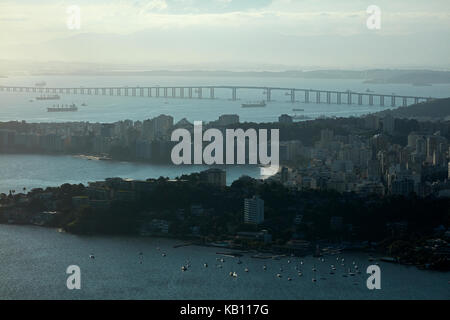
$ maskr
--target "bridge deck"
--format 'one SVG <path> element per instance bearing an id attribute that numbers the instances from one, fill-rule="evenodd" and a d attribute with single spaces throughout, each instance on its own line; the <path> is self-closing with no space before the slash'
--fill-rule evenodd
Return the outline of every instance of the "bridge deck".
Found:
<path id="1" fill-rule="evenodd" d="M 339 91 L 335 90 L 308 89 L 302 88 L 275 87 L 257 86 L 247 86 L 216 85 L 212 86 L 147 86 L 143 87 L 139 86 L 133 87 L 126 86 L 120 87 L 115 86 L 111 87 L 41 87 L 19 86 L 0 86 L 0 91 L 13 92 L 52 93 L 67 94 L 77 94 L 121 96 L 139 96 L 173 98 L 197 98 L 202 99 L 204 90 L 209 91 L 209 98 L 216 99 L 214 90 L 219 89 L 226 89 L 232 91 L 231 100 L 237 100 L 237 91 L 242 89 L 249 90 L 261 90 L 267 101 L 271 101 L 272 91 L 286 91 L 285 95 L 290 96 L 290 102 L 297 102 L 296 95 L 300 92 L 304 93 L 304 99 L 306 103 L 311 102 L 310 94 L 316 98 L 312 100 L 317 103 L 321 103 L 321 97 L 323 94 L 327 97 L 324 102 L 328 104 L 335 103 L 339 104 L 343 103 L 352 104 L 352 100 L 353 96 L 357 96 L 359 105 L 363 104 L 363 97 L 369 97 L 369 105 L 374 105 L 374 96 L 380 105 L 384 106 L 385 98 L 390 98 L 392 107 L 396 104 L 396 99 L 401 99 L 404 107 L 411 98 L 415 103 L 434 99 L 430 97 L 376 93 L 372 92 Z M 331 95 L 336 96 L 336 102 L 332 102 Z M 343 95 L 344 101 L 341 100 Z"/>

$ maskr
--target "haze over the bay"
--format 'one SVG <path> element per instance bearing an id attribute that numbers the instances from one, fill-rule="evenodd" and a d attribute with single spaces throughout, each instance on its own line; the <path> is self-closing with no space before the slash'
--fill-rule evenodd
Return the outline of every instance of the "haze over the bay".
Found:
<path id="1" fill-rule="evenodd" d="M 450 35 L 450 0 L 379 0 L 375 1 L 353 0 L 325 0 L 321 1 L 305 0 L 221 0 L 86 0 L 68 1 L 46 0 L 39 1 L 25 0 L 2 0 L 0 4 L 0 60 L 0 73 L 18 70 L 23 66 L 38 62 L 52 62 L 72 66 L 76 63 L 102 65 L 112 69 L 116 66 L 145 66 L 151 69 L 159 69 L 282 70 L 306 68 L 326 68 L 345 69 L 368 68 L 416 68 L 449 69 Z M 366 10 L 369 5 L 377 5 L 381 10 L 381 30 L 369 30 L 365 24 L 368 17 Z M 78 5 L 81 10 L 81 27 L 78 31 L 67 28 L 67 6 Z"/>

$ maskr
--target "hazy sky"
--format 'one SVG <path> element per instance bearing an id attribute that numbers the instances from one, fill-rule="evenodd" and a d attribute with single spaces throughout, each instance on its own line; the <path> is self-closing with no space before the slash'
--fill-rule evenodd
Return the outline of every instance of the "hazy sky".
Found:
<path id="1" fill-rule="evenodd" d="M 383 67 L 450 67 L 450 0 L 213 0 L 74 0 L 68 1 L 46 0 L 0 0 L 0 59 L 135 64 L 143 64 L 155 66 L 202 65 L 222 69 L 229 67 L 246 66 L 250 69 L 263 66 L 298 67 L 316 66 L 340 68 Z M 365 11 L 369 5 L 377 5 L 381 10 L 381 30 L 369 30 L 365 24 L 369 14 Z M 79 30 L 72 30 L 67 27 L 67 6 L 76 5 L 81 8 L 81 25 Z"/>

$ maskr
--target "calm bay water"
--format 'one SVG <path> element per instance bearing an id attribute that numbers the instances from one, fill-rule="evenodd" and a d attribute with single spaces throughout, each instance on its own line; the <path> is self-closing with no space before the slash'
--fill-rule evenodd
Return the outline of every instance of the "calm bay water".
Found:
<path id="1" fill-rule="evenodd" d="M 81 107 L 77 113 L 47 113 L 46 108 L 54 104 L 54 101 L 28 101 L 35 98 L 37 94 L 0 93 L 0 121 L 17 120 L 25 120 L 30 122 L 71 121 L 111 122 L 127 119 L 140 120 L 154 117 L 162 113 L 172 115 L 176 121 L 186 117 L 189 121 L 208 121 L 215 120 L 222 114 L 238 113 L 242 121 L 263 122 L 276 121 L 281 113 L 294 114 L 292 108 L 304 108 L 303 114 L 312 118 L 322 116 L 357 116 L 383 110 L 390 107 L 337 104 L 295 103 L 286 102 L 290 98 L 283 92 L 272 92 L 272 101 L 264 108 L 241 108 L 241 102 L 260 100 L 265 98 L 262 92 L 247 90 L 238 90 L 239 101 L 229 101 L 231 94 L 230 90 L 216 90 L 215 95 L 218 99 L 214 100 L 206 99 L 184 99 L 136 97 L 120 97 L 76 95 L 71 96 L 61 95 L 61 99 L 55 103 L 75 103 Z M 378 93 L 444 97 L 450 96 L 450 84 L 416 87 L 411 85 L 365 84 L 358 80 L 301 79 L 279 78 L 262 78 L 240 77 L 236 78 L 194 77 L 183 77 L 179 76 L 165 77 L 133 76 L 126 77 L 120 76 L 18 76 L 0 79 L 0 85 L 34 86 L 36 82 L 44 80 L 48 87 L 131 86 L 156 86 L 235 85 L 305 88 L 364 92 L 369 89 Z M 300 94 L 296 99 L 305 100 Z M 84 101 L 88 106 L 84 107 L 80 106 Z M 209 93 L 205 91 L 205 98 Z"/>
<path id="2" fill-rule="evenodd" d="M 369 291 L 366 287 L 367 256 L 363 254 L 345 255 L 346 261 L 355 261 L 363 272 L 353 277 L 341 277 L 348 268 L 339 266 L 335 275 L 329 275 L 330 264 L 336 264 L 335 257 L 329 258 L 323 263 L 312 257 L 304 257 L 303 276 L 299 277 L 294 267 L 299 264 L 299 259 L 295 259 L 289 264 L 286 259 L 264 261 L 244 256 L 239 266 L 233 258 L 225 258 L 222 268 L 216 267 L 217 249 L 193 246 L 174 249 L 176 241 L 150 238 L 98 237 L 83 237 L 59 233 L 53 229 L 0 225 L 0 299 L 131 299 L 368 299 L 450 299 L 449 274 L 417 270 L 417 268 L 381 263 L 382 277 L 382 290 Z M 73 121 L 112 122 L 125 119 L 142 120 L 164 113 L 172 115 L 176 121 L 181 119 L 209 121 L 217 119 L 221 114 L 238 113 L 243 121 L 265 122 L 276 121 L 281 113 L 293 114 L 292 108 L 302 107 L 308 117 L 329 116 L 357 116 L 384 109 L 377 106 L 340 105 L 289 103 L 283 93 L 273 94 L 273 101 L 266 108 L 242 109 L 240 105 L 243 101 L 263 99 L 263 95 L 255 96 L 250 92 L 239 91 L 240 101 L 229 101 L 230 92 L 217 90 L 215 95 L 224 100 L 184 100 L 180 99 L 84 96 L 62 96 L 60 103 L 89 104 L 75 113 L 47 113 L 46 108 L 54 102 L 39 101 L 29 102 L 36 95 L 26 94 L 0 93 L 0 121 L 23 120 L 30 122 L 52 122 Z M 13 189 L 18 192 L 25 188 L 55 186 L 65 183 L 85 183 L 110 177 L 142 179 L 164 176 L 173 178 L 184 173 L 196 172 L 207 168 L 199 166 L 180 167 L 121 162 L 97 161 L 71 156 L 27 155 L 0 155 L 0 193 Z M 436 85 L 429 87 L 415 87 L 408 85 L 369 85 L 353 80 L 320 80 L 273 78 L 131 77 L 59 77 L 53 76 L 37 77 L 21 76 L 0 79 L 0 85 L 34 86 L 36 82 L 44 80 L 49 87 L 113 86 L 251 85 L 358 91 L 363 92 L 368 88 L 378 93 L 445 97 L 450 96 L 450 85 Z M 80 265 L 82 274 L 82 290 L 69 291 L 66 287 L 66 268 L 73 264 Z M 227 184 L 244 174 L 255 177 L 260 176 L 258 167 L 241 167 L 227 168 Z M 188 258 L 193 267 L 184 273 L 180 269 Z M 229 271 L 237 271 L 238 278 L 230 278 Z M 138 252 L 144 253 L 141 265 Z M 311 269 L 314 264 L 319 272 L 313 273 Z M 277 276 L 283 266 L 282 279 Z M 267 271 L 263 271 L 262 264 L 267 264 Z M 89 258 L 89 254 L 95 254 L 95 260 Z M 246 266 L 250 272 L 243 272 Z M 318 282 L 311 282 L 314 276 Z M 206 261 L 208 268 L 202 267 Z"/>
<path id="3" fill-rule="evenodd" d="M 381 290 L 368 290 L 366 286 L 367 275 L 365 271 L 369 263 L 366 254 L 345 254 L 345 267 L 336 262 L 336 256 L 325 257 L 325 263 L 313 257 L 297 258 L 283 258 L 279 260 L 267 260 L 255 259 L 246 254 L 241 258 L 242 264 L 237 264 L 236 258 L 224 257 L 225 262 L 216 261 L 222 256 L 216 254 L 220 249 L 195 246 L 172 248 L 179 241 L 151 238 L 103 237 L 88 237 L 59 233 L 55 230 L 46 228 L 0 225 L 0 299 L 193 299 L 450 299 L 449 274 L 419 270 L 415 268 L 381 262 Z M 67 290 L 65 269 L 70 265 L 78 265 L 81 269 L 81 290 Z M 362 272 L 354 276 L 342 277 L 354 260 Z M 185 272 L 180 270 L 188 259 L 192 266 Z M 329 274 L 331 264 L 336 264 L 337 270 L 333 276 Z M 229 272 L 237 272 L 238 278 L 229 277 Z M 298 276 L 296 266 L 302 270 L 303 276 Z M 281 273 L 283 277 L 277 278 L 276 273 Z M 95 255 L 95 259 L 89 259 L 90 254 Z M 316 272 L 311 271 L 313 266 L 317 268 Z M 262 270 L 265 263 L 268 270 Z M 313 283 L 312 278 L 318 279 Z M 248 273 L 243 270 L 249 268 Z"/>
<path id="4" fill-rule="evenodd" d="M 64 183 L 76 184 L 81 183 L 86 184 L 91 181 L 103 180 L 110 177 L 117 177 L 144 180 L 150 178 L 159 178 L 160 176 L 174 178 L 179 176 L 208 169 L 210 166 L 189 166 L 161 165 L 113 161 L 89 160 L 83 157 L 71 156 L 33 155 L 11 155 L 0 154 L 0 193 L 8 193 L 10 189 L 19 192 L 23 192 L 24 186 L 28 191 L 32 188 L 44 188 L 50 186 L 58 186 Z M 260 177 L 260 169 L 255 166 L 230 166 L 224 168 L 227 172 L 227 183 L 230 184 L 241 176 L 246 175 L 253 177 Z"/>

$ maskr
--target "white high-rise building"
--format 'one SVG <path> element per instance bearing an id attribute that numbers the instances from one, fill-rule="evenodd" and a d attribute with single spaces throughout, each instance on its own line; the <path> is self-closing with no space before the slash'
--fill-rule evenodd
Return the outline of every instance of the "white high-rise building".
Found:
<path id="1" fill-rule="evenodd" d="M 263 222 L 264 220 L 264 201 L 260 198 L 257 196 L 253 196 L 252 198 L 248 198 L 244 200 L 244 219 L 245 223 L 259 224 Z"/>

